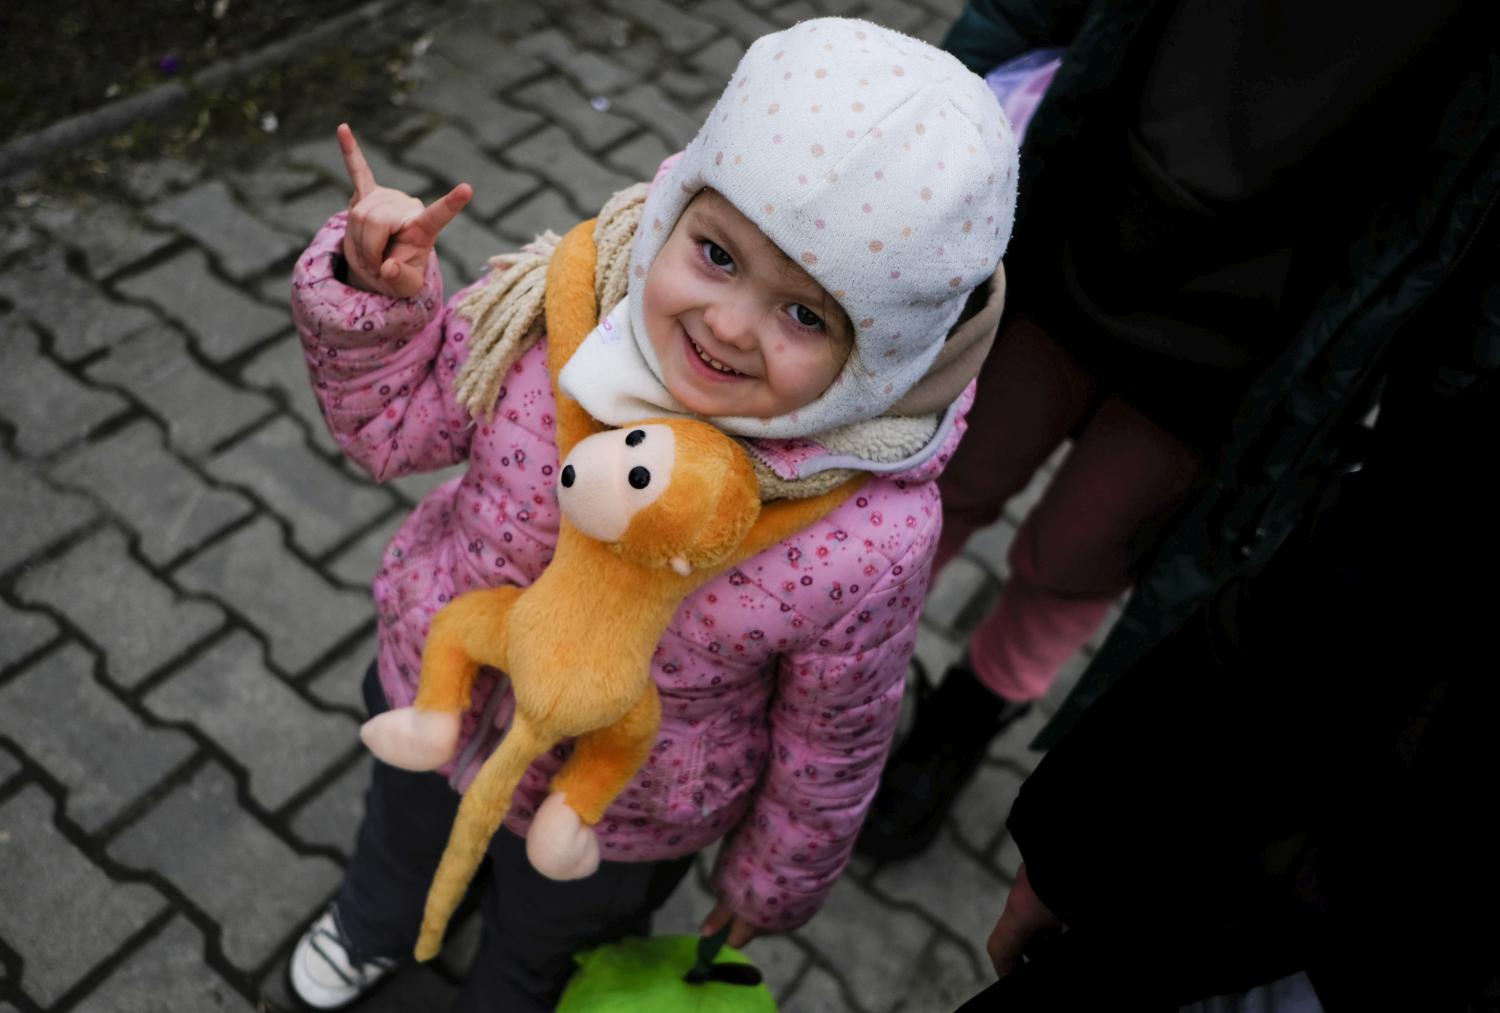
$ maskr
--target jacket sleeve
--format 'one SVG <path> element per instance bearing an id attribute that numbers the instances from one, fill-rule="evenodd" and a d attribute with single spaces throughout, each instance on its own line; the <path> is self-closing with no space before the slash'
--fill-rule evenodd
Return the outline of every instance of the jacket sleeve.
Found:
<path id="1" fill-rule="evenodd" d="M 466 354 L 467 322 L 455 315 L 454 303 L 443 309 L 441 277 L 434 257 L 429 263 L 422 290 L 410 298 L 396 299 L 352 288 L 337 278 L 347 214 L 338 213 L 319 231 L 294 268 L 292 291 L 293 316 L 302 344 L 313 387 L 329 429 L 342 451 L 378 482 L 412 473 L 440 469 L 466 459 L 473 421 L 452 395 L 453 380 Z"/>
<path id="2" fill-rule="evenodd" d="M 781 657 L 776 695 L 772 702 L 770 756 L 750 811 L 719 852 L 713 879 L 716 892 L 739 916 L 770 931 L 788 931 L 808 921 L 822 905 L 848 861 L 877 785 L 897 727 L 908 663 L 915 647 L 919 615 L 928 580 L 936 531 L 932 530 L 913 540 L 852 608 L 829 626 L 811 649 Z"/>
<path id="3" fill-rule="evenodd" d="M 973 72 L 984 75 L 1001 63 L 1040 47 L 1058 47 L 1068 45 L 1080 24 L 1086 5 L 1078 0 L 969 0 L 960 16 L 949 28 L 942 42 L 942 48 L 953 54 Z"/>

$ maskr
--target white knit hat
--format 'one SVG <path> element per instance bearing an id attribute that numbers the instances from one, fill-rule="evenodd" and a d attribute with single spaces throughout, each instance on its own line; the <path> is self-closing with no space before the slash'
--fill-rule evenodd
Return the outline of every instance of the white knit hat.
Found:
<path id="1" fill-rule="evenodd" d="M 987 85 L 952 56 L 918 40 L 864 21 L 824 17 L 760 38 L 749 48 L 707 120 L 667 178 L 658 182 L 647 201 L 632 254 L 630 286 L 632 329 L 652 372 L 661 373 L 640 312 L 645 275 L 689 201 L 705 186 L 723 195 L 836 299 L 855 326 L 855 346 L 842 373 L 819 399 L 789 415 L 770 420 L 716 419 L 728 431 L 775 437 L 804 436 L 885 413 L 931 365 L 972 289 L 991 277 L 1010 237 L 1016 197 L 1018 151 L 1009 122 Z"/>

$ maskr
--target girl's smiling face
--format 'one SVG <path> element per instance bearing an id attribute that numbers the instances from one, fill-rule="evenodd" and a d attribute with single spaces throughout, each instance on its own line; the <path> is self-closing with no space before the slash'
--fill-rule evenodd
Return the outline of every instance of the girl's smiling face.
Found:
<path id="1" fill-rule="evenodd" d="M 772 417 L 786 415 L 816 400 L 841 372 L 853 344 L 853 329 L 843 309 L 803 270 L 793 263 L 747 218 L 716 192 L 705 189 L 689 203 L 650 268 L 644 285 L 642 313 L 666 388 L 685 408 L 701 416 Z"/>

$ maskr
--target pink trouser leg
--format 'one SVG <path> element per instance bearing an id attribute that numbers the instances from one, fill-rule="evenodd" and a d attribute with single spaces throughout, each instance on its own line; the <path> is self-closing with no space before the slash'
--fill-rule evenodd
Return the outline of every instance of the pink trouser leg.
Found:
<path id="1" fill-rule="evenodd" d="M 1060 669 L 1100 626 L 1114 600 L 1129 586 L 1130 571 L 1153 526 L 1182 499 L 1197 470 L 1194 455 L 1175 437 L 1114 396 L 1103 397 L 1044 494 L 1022 524 L 1009 555 L 1010 576 L 997 603 L 975 631 L 969 643 L 970 661 L 980 680 L 1005 699 L 1023 702 L 1043 695 Z M 976 528 L 996 519 L 1006 499 L 1024 486 L 1036 469 L 1094 405 L 1099 385 L 1037 327 L 1018 320 L 995 345 L 1010 350 L 985 365 L 1012 371 L 1008 377 L 982 375 L 971 428 L 943 479 L 945 529 L 938 562 L 946 562 Z M 1019 325 L 1021 338 L 1010 340 Z"/>

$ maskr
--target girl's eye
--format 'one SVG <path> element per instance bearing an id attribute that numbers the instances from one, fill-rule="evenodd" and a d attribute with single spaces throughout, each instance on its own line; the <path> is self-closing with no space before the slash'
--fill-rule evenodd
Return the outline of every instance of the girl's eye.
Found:
<path id="1" fill-rule="evenodd" d="M 791 304 L 790 313 L 793 318 L 800 326 L 811 329 L 817 329 L 823 326 L 822 318 L 802 304 Z"/>
<path id="2" fill-rule="evenodd" d="M 725 268 L 732 267 L 734 262 L 730 254 L 721 247 L 711 241 L 703 241 L 701 245 L 702 252 L 706 259 L 716 267 Z"/>

